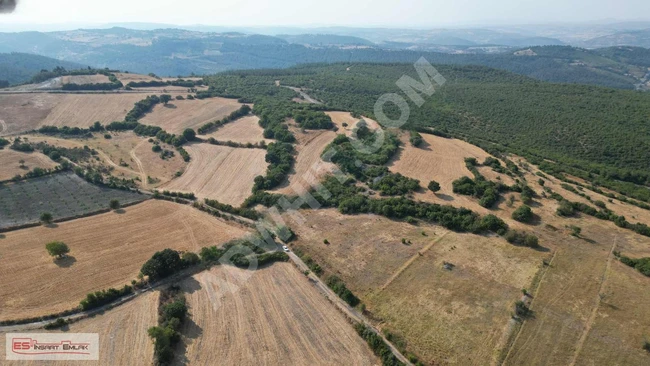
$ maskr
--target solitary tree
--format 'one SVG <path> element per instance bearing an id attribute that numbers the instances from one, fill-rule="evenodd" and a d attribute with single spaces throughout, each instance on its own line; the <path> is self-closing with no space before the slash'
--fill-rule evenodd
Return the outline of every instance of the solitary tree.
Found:
<path id="1" fill-rule="evenodd" d="M 65 243 L 56 241 L 55 242 L 51 242 L 47 244 L 46 245 L 46 249 L 51 256 L 59 258 L 63 258 L 66 254 L 70 252 L 69 248 Z"/>
<path id="2" fill-rule="evenodd" d="M 512 218 L 517 221 L 521 222 L 526 223 L 531 221 L 533 217 L 533 213 L 530 207 L 526 205 L 523 205 L 518 208 L 512 213 Z"/>
<path id="3" fill-rule="evenodd" d="M 160 97 L 160 101 L 165 105 L 167 105 L 170 100 L 171 102 L 172 96 L 168 94 L 162 94 Z"/>
<path id="4" fill-rule="evenodd" d="M 53 220 L 53 217 L 51 213 L 45 212 L 43 213 L 42 213 L 40 217 L 40 221 L 45 224 L 51 224 Z"/>
<path id="5" fill-rule="evenodd" d="M 428 189 L 435 193 L 439 191 L 441 188 L 439 183 L 435 181 L 431 181 L 428 185 Z"/>
<path id="6" fill-rule="evenodd" d="M 118 210 L 120 208 L 120 204 L 118 200 L 116 199 L 114 199 L 110 201 L 109 205 L 110 209 L 114 210 Z"/>
<path id="7" fill-rule="evenodd" d="M 187 141 L 191 141 L 195 140 L 196 136 L 196 132 L 192 129 L 188 128 L 183 131 L 183 136 Z"/>
<path id="8" fill-rule="evenodd" d="M 26 168 L 25 167 L 25 160 L 21 159 L 20 161 L 19 159 L 19 167 L 22 169 Z"/>

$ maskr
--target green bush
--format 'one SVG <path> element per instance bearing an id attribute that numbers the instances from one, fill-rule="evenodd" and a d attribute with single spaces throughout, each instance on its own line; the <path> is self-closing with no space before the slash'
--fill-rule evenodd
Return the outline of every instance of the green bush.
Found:
<path id="1" fill-rule="evenodd" d="M 526 205 L 523 205 L 518 208 L 512 213 L 512 218 L 517 221 L 524 223 L 529 223 L 533 218 L 533 213 L 530 207 Z"/>
<path id="2" fill-rule="evenodd" d="M 327 284 L 337 295 L 351 306 L 355 306 L 359 304 L 360 300 L 350 291 L 339 277 L 333 275 L 326 280 Z"/>

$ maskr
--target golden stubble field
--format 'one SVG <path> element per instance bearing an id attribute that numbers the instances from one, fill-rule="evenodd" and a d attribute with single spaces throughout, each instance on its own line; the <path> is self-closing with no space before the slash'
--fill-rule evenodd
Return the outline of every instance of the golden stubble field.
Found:
<path id="1" fill-rule="evenodd" d="M 0 181 L 2 181 L 10 179 L 17 175 L 23 175 L 35 168 L 50 169 L 58 165 L 46 156 L 38 152 L 26 153 L 16 151 L 6 148 L 0 151 L 0 172 Z M 24 167 L 21 167 L 20 160 L 24 161 Z"/>
<path id="2" fill-rule="evenodd" d="M 180 177 L 161 187 L 171 191 L 193 192 L 200 198 L 216 199 L 220 202 L 237 206 L 241 205 L 247 197 L 251 195 L 255 176 L 264 175 L 268 165 L 265 161 L 266 150 L 260 149 L 236 148 L 199 143 L 186 145 L 185 148 L 192 158 L 185 173 Z"/>
<path id="3" fill-rule="evenodd" d="M 199 136 L 206 139 L 211 137 L 219 141 L 231 141 L 239 143 L 259 143 L 263 141 L 268 144 L 274 141 L 263 137 L 263 129 L 259 124 L 260 118 L 254 115 L 249 115 L 226 124 L 214 132 L 204 135 Z"/>
<path id="4" fill-rule="evenodd" d="M 157 251 L 167 248 L 197 252 L 203 247 L 215 245 L 246 235 L 246 229 L 217 219 L 188 206 L 162 201 L 151 200 L 122 210 L 57 224 L 52 227 L 37 227 L 5 233 L 0 236 L 0 320 L 18 319 L 50 314 L 73 308 L 90 292 L 113 287 L 120 287 L 135 279 L 142 265 Z M 45 244 L 52 241 L 63 241 L 72 249 L 68 258 L 56 262 L 46 253 Z"/>
<path id="5" fill-rule="evenodd" d="M 166 106 L 160 104 L 155 106 L 152 112 L 145 115 L 139 122 L 146 125 L 158 126 L 170 133 L 179 134 L 183 132 L 186 128 L 191 128 L 195 130 L 205 124 L 212 121 L 221 119 L 240 108 L 242 104 L 238 103 L 236 99 L 217 98 L 213 98 L 189 100 L 173 100 Z"/>
<path id="6" fill-rule="evenodd" d="M 521 289 L 529 287 L 547 253 L 510 245 L 502 238 L 453 233 L 435 225 L 422 224 L 417 226 L 393 221 L 374 215 L 345 216 L 331 209 L 312 211 L 301 211 L 306 220 L 305 224 L 292 226 L 299 239 L 291 245 L 315 259 L 325 270 L 325 275 L 334 274 L 342 278 L 351 290 L 362 299 L 376 324 L 405 338 L 409 349 L 429 364 L 486 364 L 490 362 L 507 327 L 514 304 L 521 296 Z M 455 266 L 451 272 L 443 268 L 443 262 L 449 262 Z M 406 239 L 407 244 L 402 244 L 402 238 Z"/>
<path id="7" fill-rule="evenodd" d="M 186 341 L 185 357 L 189 365 L 206 365 L 216 363 L 227 365 L 376 365 L 380 363 L 342 314 L 290 263 L 277 263 L 252 272 L 229 266 L 220 266 L 199 274 L 183 282 L 181 287 L 185 290 L 191 314 L 191 321 L 185 324 L 182 330 Z"/>
<path id="8" fill-rule="evenodd" d="M 99 315 L 81 320 L 68 326 L 65 331 L 71 333 L 99 333 L 99 361 L 74 361 L 74 365 L 100 365 L 104 366 L 125 365 L 150 365 L 153 361 L 154 345 L 147 333 L 148 328 L 157 325 L 158 317 L 157 312 L 159 293 L 155 291 L 146 293 L 118 307 Z M 5 361 L 5 347 L 0 347 L 0 358 L 4 361 L 3 365 L 43 365 L 44 361 Z M 70 362 L 60 361 L 48 361 L 46 365 L 70 365 Z M 60 332 L 60 330 L 54 331 L 39 330 L 38 332 Z"/>
<path id="9" fill-rule="evenodd" d="M 47 125 L 77 127 L 87 128 L 97 121 L 105 125 L 115 121 L 121 121 L 132 108 L 136 102 L 144 99 L 146 95 L 137 93 L 89 94 L 58 94 L 37 93 L 33 94 L 6 94 L 0 95 L 0 119 L 7 125 L 1 135 L 14 134 L 29 131 Z"/>

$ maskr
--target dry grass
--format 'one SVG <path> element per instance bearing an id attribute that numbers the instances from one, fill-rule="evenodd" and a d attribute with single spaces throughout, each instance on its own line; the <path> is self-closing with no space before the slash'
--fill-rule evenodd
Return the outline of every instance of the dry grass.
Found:
<path id="1" fill-rule="evenodd" d="M 219 141 L 231 141 L 239 143 L 258 143 L 263 141 L 268 144 L 274 141 L 263 137 L 263 128 L 259 126 L 259 117 L 252 115 L 250 115 L 229 123 L 220 128 L 214 132 L 206 135 L 202 135 L 201 137 L 206 139 L 212 137 Z"/>
<path id="2" fill-rule="evenodd" d="M 19 152 L 5 148 L 6 149 L 0 150 L 0 171 L 0 181 L 7 180 L 12 178 L 17 175 L 23 175 L 35 168 L 50 169 L 58 165 L 46 156 L 38 152 L 26 153 Z M 19 161 L 24 160 L 24 168 L 21 168 Z"/>
<path id="3" fill-rule="evenodd" d="M 172 191 L 192 192 L 201 198 L 215 199 L 223 203 L 230 204 L 236 206 L 241 205 L 251 193 L 255 176 L 264 175 L 268 165 L 265 161 L 266 150 L 260 149 L 234 148 L 201 143 L 187 145 L 185 148 L 192 158 L 185 173 L 179 178 L 162 187 Z"/>
<path id="4" fill-rule="evenodd" d="M 0 95 L 0 109 L 2 113 L 1 119 L 6 123 L 7 129 L 1 134 L 13 134 L 33 130 L 45 125 L 77 127 L 89 127 L 96 121 L 106 124 L 115 121 L 123 120 L 126 115 L 133 107 L 136 102 L 143 99 L 145 95 L 139 94 L 53 94 L 40 93 L 38 94 L 12 94 Z"/>
<path id="5" fill-rule="evenodd" d="M 299 143 L 296 149 L 298 154 L 296 160 L 294 170 L 289 177 L 287 182 L 275 190 L 275 192 L 285 194 L 292 195 L 304 193 L 305 190 L 309 190 L 314 184 L 318 183 L 323 176 L 334 171 L 334 164 L 325 162 L 320 158 L 327 145 L 331 143 L 337 134 L 332 131 L 310 131 L 302 132 L 296 128 L 292 130 Z"/>
<path id="6" fill-rule="evenodd" d="M 235 99 L 217 98 L 208 98 L 201 100 L 173 100 L 166 106 L 160 104 L 154 107 L 153 111 L 140 120 L 142 124 L 158 126 L 170 133 L 182 133 L 184 129 L 189 128 L 196 129 L 206 123 L 223 118 L 241 107 L 242 104 L 238 103 Z"/>
<path id="7" fill-rule="evenodd" d="M 16 319 L 50 314 L 73 308 L 90 292 L 126 284 L 136 277 L 143 263 L 157 251 L 167 248 L 196 251 L 205 246 L 214 245 L 245 235 L 246 231 L 238 226 L 228 224 L 190 207 L 162 201 L 148 201 L 125 209 L 123 213 L 113 212 L 58 224 L 53 227 L 38 227 L 6 233 L 0 239 L 0 320 Z M 47 254 L 44 245 L 52 241 L 64 241 L 71 249 L 69 258 L 56 262 Z"/>
<path id="8" fill-rule="evenodd" d="M 106 313 L 82 320 L 68 326 L 65 331 L 71 333 L 99 333 L 99 361 L 75 361 L 74 365 L 134 365 L 134 359 L 138 364 L 147 365 L 153 363 L 153 343 L 147 333 L 148 328 L 157 325 L 158 316 L 157 311 L 159 292 L 148 292 Z M 4 361 L 3 365 L 42 365 L 44 361 L 5 361 L 5 347 L 1 347 L 0 358 Z M 69 365 L 71 362 L 64 362 L 48 361 L 47 365 Z M 50 332 L 59 332 L 62 330 L 55 330 Z"/>
<path id="9" fill-rule="evenodd" d="M 69 84 L 73 83 L 82 85 L 83 84 L 107 83 L 111 83 L 110 82 L 109 78 L 104 75 L 99 74 L 95 75 L 83 75 L 65 76 L 61 77 L 61 84 Z"/>
<path id="10" fill-rule="evenodd" d="M 189 364 L 204 365 L 214 363 L 217 359 L 219 364 L 263 365 L 375 365 L 379 362 L 347 321 L 291 263 L 276 263 L 269 267 L 252 272 L 228 266 L 221 266 L 200 274 L 182 284 L 186 291 L 192 317 L 191 322 L 185 325 L 183 332 L 189 339 L 185 356 Z"/>
<path id="11" fill-rule="evenodd" d="M 339 133 L 344 132 L 347 136 L 351 135 L 353 130 L 357 124 L 360 120 L 364 120 L 367 124 L 368 128 L 374 130 L 380 128 L 379 124 L 375 121 L 366 117 L 363 117 L 360 119 L 354 117 L 348 112 L 333 111 L 329 112 L 324 112 L 331 118 L 333 122 L 339 129 Z M 347 123 L 347 127 L 343 127 L 343 123 Z"/>
<path id="12" fill-rule="evenodd" d="M 149 81 L 160 80 L 147 75 L 138 74 L 126 73 L 115 73 L 115 75 L 118 79 L 120 81 L 125 85 L 126 85 L 130 82 L 136 82 Z"/>
<path id="13" fill-rule="evenodd" d="M 507 324 L 515 301 L 521 296 L 521 289 L 528 287 L 547 253 L 513 246 L 501 238 L 452 233 L 436 226 L 423 224 L 416 226 L 393 221 L 373 215 L 342 216 L 334 210 L 301 211 L 307 224 L 294 227 L 299 239 L 293 244 L 311 256 L 326 269 L 326 274 L 333 273 L 341 277 L 356 295 L 360 296 L 375 319 L 382 327 L 406 337 L 408 348 L 430 364 L 488 364 Z M 443 270 L 443 261 L 451 262 L 456 266 L 453 271 Z M 412 243 L 406 245 L 401 242 L 402 237 Z M 323 244 L 325 238 L 330 244 Z"/>

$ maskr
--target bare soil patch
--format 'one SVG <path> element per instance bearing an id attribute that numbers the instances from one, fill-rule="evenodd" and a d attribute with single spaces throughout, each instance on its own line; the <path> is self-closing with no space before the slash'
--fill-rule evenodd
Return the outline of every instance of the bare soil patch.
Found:
<path id="1" fill-rule="evenodd" d="M 236 99 L 216 98 L 208 98 L 201 100 L 173 100 L 166 106 L 160 104 L 155 106 L 153 111 L 140 120 L 142 124 L 158 126 L 170 133 L 182 133 L 184 129 L 189 128 L 196 129 L 206 123 L 223 118 L 241 107 L 242 104 L 238 103 Z"/>
<path id="2" fill-rule="evenodd" d="M 332 120 L 334 124 L 338 127 L 340 133 L 344 133 L 349 136 L 351 135 L 353 130 L 356 126 L 358 122 L 362 120 L 366 122 L 368 127 L 372 130 L 380 129 L 380 125 L 375 121 L 371 119 L 366 117 L 356 118 L 352 116 L 350 112 L 332 111 L 330 112 L 325 112 Z M 348 126 L 343 126 L 344 122 Z"/>
<path id="3" fill-rule="evenodd" d="M 347 321 L 291 263 L 276 263 L 271 266 L 252 272 L 229 266 L 221 266 L 199 274 L 183 283 L 192 316 L 191 323 L 185 325 L 183 331 L 188 338 L 186 357 L 189 364 L 209 364 L 217 360 L 222 364 L 254 365 L 265 364 L 305 365 L 314 364 L 335 365 L 339 364 L 360 365 L 374 365 L 380 363 Z"/>
<path id="4" fill-rule="evenodd" d="M 219 141 L 231 141 L 239 143 L 258 143 L 263 141 L 268 144 L 274 141 L 263 137 L 263 128 L 259 124 L 259 117 L 251 115 L 226 124 L 214 132 L 206 135 L 202 135 L 201 137 L 206 139 L 211 137 Z"/>
<path id="5" fill-rule="evenodd" d="M 106 83 L 110 83 L 109 78 L 104 75 L 98 74 L 96 75 L 81 75 L 65 76 L 61 77 L 62 84 L 70 84 L 72 83 L 81 85 L 86 84 Z"/>
<path id="6" fill-rule="evenodd" d="M 192 158 L 185 173 L 179 178 L 162 187 L 172 191 L 192 192 L 201 198 L 215 199 L 222 203 L 238 206 L 242 204 L 246 198 L 250 196 L 254 182 L 254 178 L 265 173 L 268 165 L 265 161 L 266 150 L 260 149 L 234 148 L 203 143 L 189 144 L 185 148 Z"/>
<path id="7" fill-rule="evenodd" d="M 6 148 L 0 151 L 0 172 L 0 181 L 2 181 L 10 179 L 17 175 L 23 175 L 35 168 L 50 169 L 58 165 L 46 156 L 37 152 L 27 153 L 19 152 Z M 21 167 L 19 161 L 24 160 L 24 167 Z"/>
<path id="8" fill-rule="evenodd" d="M 198 252 L 201 247 L 219 244 L 246 234 L 244 229 L 233 224 L 228 224 L 188 206 L 162 201 L 149 201 L 118 211 L 57 224 L 51 227 L 38 227 L 5 233 L 0 241 L 0 320 L 17 319 L 45 315 L 73 308 L 90 292 L 113 287 L 120 287 L 135 279 L 142 265 L 157 251 L 167 248 Z M 72 249 L 68 258 L 55 262 L 45 251 L 45 244 L 52 241 L 63 241 Z"/>

